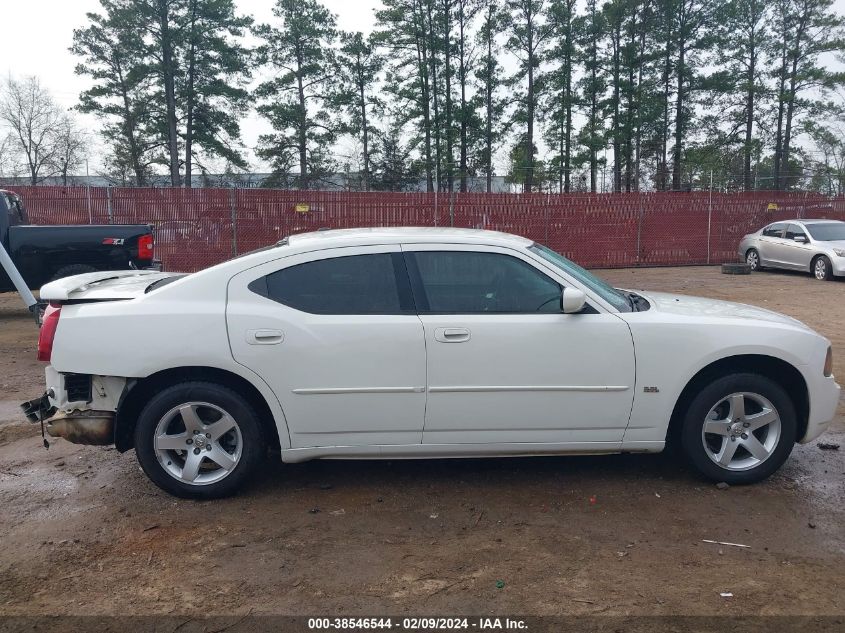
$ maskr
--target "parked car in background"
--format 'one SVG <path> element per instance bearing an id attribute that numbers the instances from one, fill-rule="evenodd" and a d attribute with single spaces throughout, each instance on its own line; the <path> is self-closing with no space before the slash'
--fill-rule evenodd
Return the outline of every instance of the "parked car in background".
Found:
<path id="1" fill-rule="evenodd" d="M 823 432 L 834 416 L 839 399 L 829 340 L 792 318 L 755 307 L 692 297 L 615 289 L 554 251 L 521 237 L 491 231 L 399 228 L 339 230 L 293 235 L 281 243 L 187 276 L 164 273 L 96 273 L 56 281 L 41 288 L 41 298 L 49 302 L 39 340 L 39 359 L 49 362 L 46 395 L 24 405 L 31 420 L 47 419 L 48 433 L 80 443 L 115 444 L 120 452 L 134 448 L 143 470 L 160 487 L 178 496 L 214 497 L 232 493 L 256 470 L 270 443 L 287 463 L 320 458 L 413 458 L 659 452 L 669 440 L 678 443 L 690 464 L 710 480 L 749 484 L 769 476 L 787 459 L 795 442 L 808 442 Z"/>
<path id="2" fill-rule="evenodd" d="M 0 190 L 0 239 L 28 286 L 33 289 L 53 280 L 69 276 L 100 271 L 153 268 L 161 269 L 160 263 L 154 259 L 154 241 L 151 225 L 29 225 L 26 210 L 20 197 L 10 191 Z M 12 290 L 14 286 L 6 273 L 0 267 L 0 292 Z"/>
<path id="3" fill-rule="evenodd" d="M 830 220 L 791 220 L 772 223 L 756 232 L 745 236 L 739 243 L 739 254 L 753 270 L 759 270 L 765 267 L 811 272 L 818 280 L 830 280 L 837 276 L 845 276 L 845 222 Z"/>

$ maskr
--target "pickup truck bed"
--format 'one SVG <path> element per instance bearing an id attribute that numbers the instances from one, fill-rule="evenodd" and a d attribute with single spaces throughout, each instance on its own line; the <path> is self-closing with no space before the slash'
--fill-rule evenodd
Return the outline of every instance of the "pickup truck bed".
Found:
<path id="1" fill-rule="evenodd" d="M 10 192 L 0 190 L 0 239 L 29 287 L 34 289 L 52 280 L 66 276 L 106 270 L 161 269 L 154 259 L 152 228 L 148 225 L 28 225 L 26 212 L 19 198 Z M 0 270 L 0 291 L 12 290 L 13 286 L 4 271 Z"/>

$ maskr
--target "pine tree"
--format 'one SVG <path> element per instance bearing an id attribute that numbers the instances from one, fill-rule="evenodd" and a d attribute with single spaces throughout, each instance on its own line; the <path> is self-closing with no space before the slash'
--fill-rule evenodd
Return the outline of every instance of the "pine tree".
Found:
<path id="1" fill-rule="evenodd" d="M 369 190 L 372 171 L 372 144 L 375 128 L 372 122 L 377 114 L 383 111 L 384 105 L 376 92 L 378 77 L 384 65 L 384 59 L 377 51 L 373 42 L 364 38 L 361 33 L 342 33 L 341 38 L 341 46 L 337 57 L 338 74 L 341 84 L 339 103 L 345 110 L 347 117 L 345 130 L 361 142 L 363 167 L 362 184 L 364 191 Z"/>
<path id="2" fill-rule="evenodd" d="M 207 157 L 218 157 L 235 167 L 245 169 L 247 164 L 237 147 L 240 137 L 240 118 L 245 114 L 250 98 L 244 86 L 250 78 L 250 52 L 239 42 L 252 22 L 251 18 L 236 15 L 234 0 L 188 0 L 185 18 L 187 22 L 181 33 L 183 41 L 179 42 L 180 55 L 184 60 L 183 78 L 177 91 L 178 107 L 184 127 L 184 185 L 191 188 L 193 162 L 200 152 Z"/>
<path id="3" fill-rule="evenodd" d="M 516 55 L 519 64 L 517 72 L 511 77 L 511 83 L 518 92 L 519 106 L 517 117 L 525 126 L 525 133 L 521 136 L 524 147 L 520 160 L 526 173 L 521 180 L 524 191 L 529 192 L 534 188 L 534 170 L 536 149 L 535 128 L 539 98 L 542 93 L 543 81 L 540 71 L 540 65 L 547 42 L 553 30 L 552 25 L 545 18 L 546 0 L 506 0 L 505 10 L 509 49 Z"/>
<path id="4" fill-rule="evenodd" d="M 76 74 L 90 77 L 95 84 L 80 94 L 79 111 L 93 114 L 104 121 L 103 136 L 114 149 L 110 156 L 118 162 L 114 166 L 117 172 L 131 171 L 134 185 L 146 186 L 151 165 L 164 162 L 160 151 L 163 145 L 159 132 L 159 114 L 152 106 L 150 95 L 152 88 L 153 77 L 142 35 L 135 22 L 135 13 L 131 5 L 126 1 L 101 0 L 103 13 L 87 13 L 88 26 L 74 31 L 71 52 L 83 60 L 75 69 Z"/>
<path id="5" fill-rule="evenodd" d="M 577 58 L 583 70 L 583 75 L 579 83 L 582 96 L 583 112 L 586 121 L 578 136 L 578 142 L 584 149 L 590 176 L 590 192 L 597 192 L 597 175 L 599 159 L 598 155 L 605 142 L 605 134 L 601 110 L 602 101 L 606 86 L 601 64 L 599 45 L 605 27 L 602 13 L 598 9 L 596 0 L 587 0 L 586 15 L 579 19 L 579 23 L 575 30 L 580 36 L 579 46 L 575 47 L 579 54 Z"/>
<path id="6" fill-rule="evenodd" d="M 576 30 L 576 0 L 553 0 L 549 8 L 549 21 L 553 31 L 550 39 L 553 44 L 547 53 L 549 62 L 556 65 L 548 74 L 546 116 L 549 120 L 546 137 L 549 145 L 555 151 L 550 167 L 556 171 L 558 176 L 558 191 L 570 192 L 572 166 L 573 112 L 577 102 L 573 81 L 577 51 L 576 44 L 578 37 Z"/>
<path id="7" fill-rule="evenodd" d="M 338 120 L 330 108 L 337 96 L 333 91 L 335 78 L 332 46 L 336 41 L 335 16 L 315 0 L 277 0 L 272 13 L 282 22 L 279 27 L 264 24 L 257 27 L 254 32 L 264 41 L 258 50 L 260 58 L 267 61 L 274 72 L 273 78 L 261 83 L 256 92 L 261 101 L 258 110 L 272 125 L 274 132 L 260 136 L 258 155 L 272 164 L 278 180 L 286 183 L 288 171 L 296 165 L 299 174 L 293 184 L 305 190 L 316 185 L 331 171 L 330 149 L 339 132 Z"/>
<path id="8" fill-rule="evenodd" d="M 480 134 L 480 160 L 485 178 L 485 190 L 489 193 L 492 189 L 493 165 L 494 153 L 504 134 L 504 126 L 503 118 L 505 107 L 505 101 L 500 94 L 504 81 L 503 70 L 498 58 L 500 49 L 496 41 L 503 28 L 503 16 L 499 0 L 484 0 L 484 5 L 481 10 L 481 23 L 477 36 L 478 45 L 481 58 L 476 71 L 477 96 L 475 100 L 478 104 L 474 111 L 481 111 L 482 130 Z"/>
<path id="9" fill-rule="evenodd" d="M 672 171 L 672 190 L 680 190 L 682 186 L 684 147 L 692 113 L 691 100 L 691 87 L 694 85 L 701 61 L 699 53 L 707 48 L 712 42 L 711 34 L 713 4 L 705 0 L 667 0 L 671 3 L 672 47 L 674 54 L 674 76 L 675 84 L 673 164 Z"/>
<path id="10" fill-rule="evenodd" d="M 766 48 L 770 47 L 766 25 L 768 3 L 764 0 L 730 0 L 719 8 L 716 23 L 717 33 L 715 50 L 718 70 L 710 80 L 716 83 L 718 109 L 728 117 L 727 126 L 730 131 L 741 130 L 742 174 L 741 178 L 742 186 L 747 191 L 753 189 L 752 159 L 756 146 L 754 134 L 754 126 L 761 99 L 767 90 L 762 69 L 766 60 L 762 57 Z"/>
<path id="11" fill-rule="evenodd" d="M 415 126 L 414 144 L 421 144 L 424 164 L 427 191 L 434 191 L 435 165 L 433 132 L 434 124 L 432 90 L 432 79 L 429 49 L 431 42 L 427 9 L 432 0 L 383 0 L 384 7 L 376 13 L 378 28 L 374 34 L 374 40 L 385 50 L 385 57 L 390 61 L 385 80 L 385 91 L 391 97 L 392 105 L 401 127 L 404 123 L 413 122 Z"/>
<path id="12" fill-rule="evenodd" d="M 475 18 L 484 7 L 482 0 L 455 0 L 455 21 L 457 32 L 456 50 L 457 58 L 457 71 L 459 90 L 459 104 L 457 114 L 457 118 L 459 129 L 459 175 L 461 192 L 466 192 L 469 172 L 470 148 L 472 143 L 471 134 L 475 120 L 474 108 L 469 95 L 470 81 L 477 58 L 475 54 L 470 28 Z"/>
<path id="13" fill-rule="evenodd" d="M 822 54 L 842 50 L 845 45 L 845 20 L 832 10 L 833 0 L 778 0 L 774 3 L 770 27 L 773 34 L 772 52 L 778 60 L 775 72 L 777 112 L 774 158 L 774 189 L 790 188 L 793 179 L 789 169 L 796 118 L 820 101 L 807 94 L 815 90 L 823 94 L 837 85 L 841 85 L 845 79 L 842 73 L 832 71 L 819 60 Z"/>

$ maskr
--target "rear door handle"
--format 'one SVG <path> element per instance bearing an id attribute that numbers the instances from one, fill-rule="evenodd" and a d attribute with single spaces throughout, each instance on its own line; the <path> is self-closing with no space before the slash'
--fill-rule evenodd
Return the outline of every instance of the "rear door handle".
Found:
<path id="1" fill-rule="evenodd" d="M 255 345 L 273 345 L 281 343 L 284 339 L 284 335 L 282 331 L 273 329 L 259 329 L 255 330 L 248 330 L 246 333 L 246 340 L 248 344 Z"/>
<path id="2" fill-rule="evenodd" d="M 468 341 L 471 337 L 471 333 L 469 329 L 465 328 L 435 328 L 435 340 L 445 343 L 456 343 Z"/>

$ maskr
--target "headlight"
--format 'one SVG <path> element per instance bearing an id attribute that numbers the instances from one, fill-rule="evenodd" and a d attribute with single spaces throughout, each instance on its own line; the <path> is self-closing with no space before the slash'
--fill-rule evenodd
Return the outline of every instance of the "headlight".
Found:
<path id="1" fill-rule="evenodd" d="M 845 257 L 845 249 L 833 249 L 834 254 L 840 257 Z"/>
<path id="2" fill-rule="evenodd" d="M 824 376 L 829 377 L 833 374 L 833 364 L 832 347 L 829 347 L 826 355 L 824 367 Z"/>

